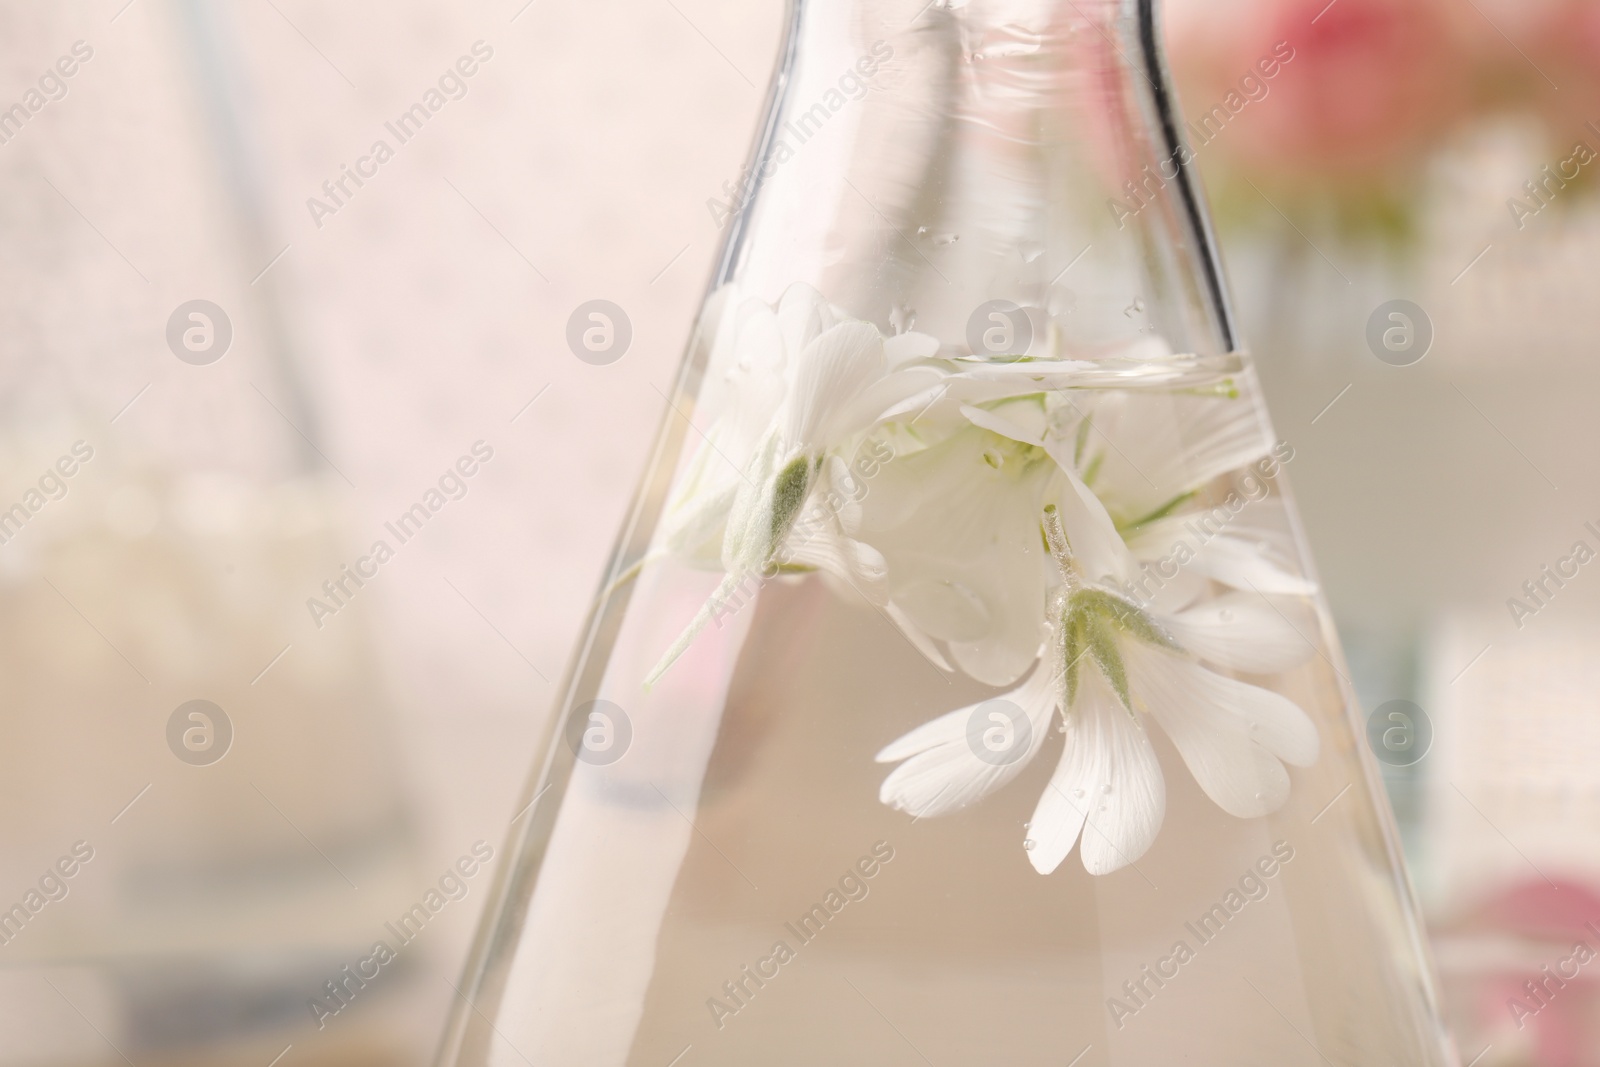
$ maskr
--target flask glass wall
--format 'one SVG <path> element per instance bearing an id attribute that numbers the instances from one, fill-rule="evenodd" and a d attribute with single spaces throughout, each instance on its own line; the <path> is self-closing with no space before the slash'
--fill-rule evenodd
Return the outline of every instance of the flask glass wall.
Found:
<path id="1" fill-rule="evenodd" d="M 1448 1063 L 1424 950 L 1381 792 L 1357 737 L 1354 701 L 1286 490 L 1295 442 L 1273 434 L 1232 327 L 1145 3 L 1053 0 L 932 3 L 837 0 L 797 5 L 753 161 L 710 207 L 730 236 L 653 463 L 578 653 L 443 1050 L 451 1064 L 890 1063 Z"/>

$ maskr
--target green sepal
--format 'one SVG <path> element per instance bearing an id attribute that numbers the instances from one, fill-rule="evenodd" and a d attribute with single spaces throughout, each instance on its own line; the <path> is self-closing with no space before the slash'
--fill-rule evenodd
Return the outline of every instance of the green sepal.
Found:
<path id="1" fill-rule="evenodd" d="M 793 459 L 778 473 L 773 484 L 771 519 L 768 535 L 768 559 L 774 554 L 794 524 L 809 492 L 814 464 L 803 454 Z"/>
<path id="2" fill-rule="evenodd" d="M 1120 596 L 1098 589 L 1078 589 L 1069 596 L 1063 619 L 1063 651 L 1066 661 L 1068 705 L 1075 700 L 1078 685 L 1080 664 L 1085 655 L 1092 658 L 1127 709 L 1133 711 L 1125 664 L 1117 645 L 1117 637 L 1125 636 L 1174 651 L 1182 650 L 1144 611 Z"/>

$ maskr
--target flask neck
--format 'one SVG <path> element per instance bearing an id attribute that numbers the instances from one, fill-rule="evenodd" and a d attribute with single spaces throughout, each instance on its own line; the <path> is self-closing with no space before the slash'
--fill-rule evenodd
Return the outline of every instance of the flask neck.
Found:
<path id="1" fill-rule="evenodd" d="M 736 226 L 720 280 L 739 279 L 767 300 L 802 279 L 823 291 L 861 294 L 851 312 L 889 327 L 958 335 L 974 307 L 992 299 L 1009 299 L 1061 327 L 1053 334 L 1089 351 L 1161 335 L 1172 347 L 1209 352 L 1236 347 L 1222 280 L 1160 55 L 1154 0 L 934 0 L 797 0 L 762 140 L 744 174 L 724 187 Z"/>

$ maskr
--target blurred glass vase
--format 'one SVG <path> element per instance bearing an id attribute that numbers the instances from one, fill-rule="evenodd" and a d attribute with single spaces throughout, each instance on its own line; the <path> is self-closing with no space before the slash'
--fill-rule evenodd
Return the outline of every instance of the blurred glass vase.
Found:
<path id="1" fill-rule="evenodd" d="M 1271 433 L 1250 364 L 1237 348 L 1218 265 L 1166 82 L 1150 0 L 811 0 L 795 5 L 753 161 L 709 208 L 729 234 L 656 454 L 571 672 L 441 1054 L 443 1064 L 641 1065 L 874 1063 L 1143 1064 L 1450 1063 L 1417 919 L 1331 627 L 1296 530 L 1283 473 L 1295 449 Z"/>

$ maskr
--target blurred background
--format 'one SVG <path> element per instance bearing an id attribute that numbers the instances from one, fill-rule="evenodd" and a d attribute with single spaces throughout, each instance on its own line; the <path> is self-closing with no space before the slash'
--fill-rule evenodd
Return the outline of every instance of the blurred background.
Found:
<path id="1" fill-rule="evenodd" d="M 712 0 L 315 4 L 304 0 L 0 3 L 0 661 L 7 683 L 0 746 L 0 1064 L 424 1064 L 430 1057 L 550 703 L 646 456 L 723 232 L 713 208 L 739 180 L 779 38 L 781 4 Z M 1578 962 L 1580 941 L 1600 952 L 1600 607 L 1600 374 L 1591 355 L 1600 323 L 1600 3 L 1555 0 L 1169 0 L 1168 48 L 1247 336 L 1281 437 L 1295 446 L 1291 477 L 1410 854 L 1464 1063 L 1600 1064 L 1600 963 Z M 575 309 L 595 299 L 621 307 L 632 331 L 621 359 L 603 366 L 576 359 L 565 338 Z"/>

